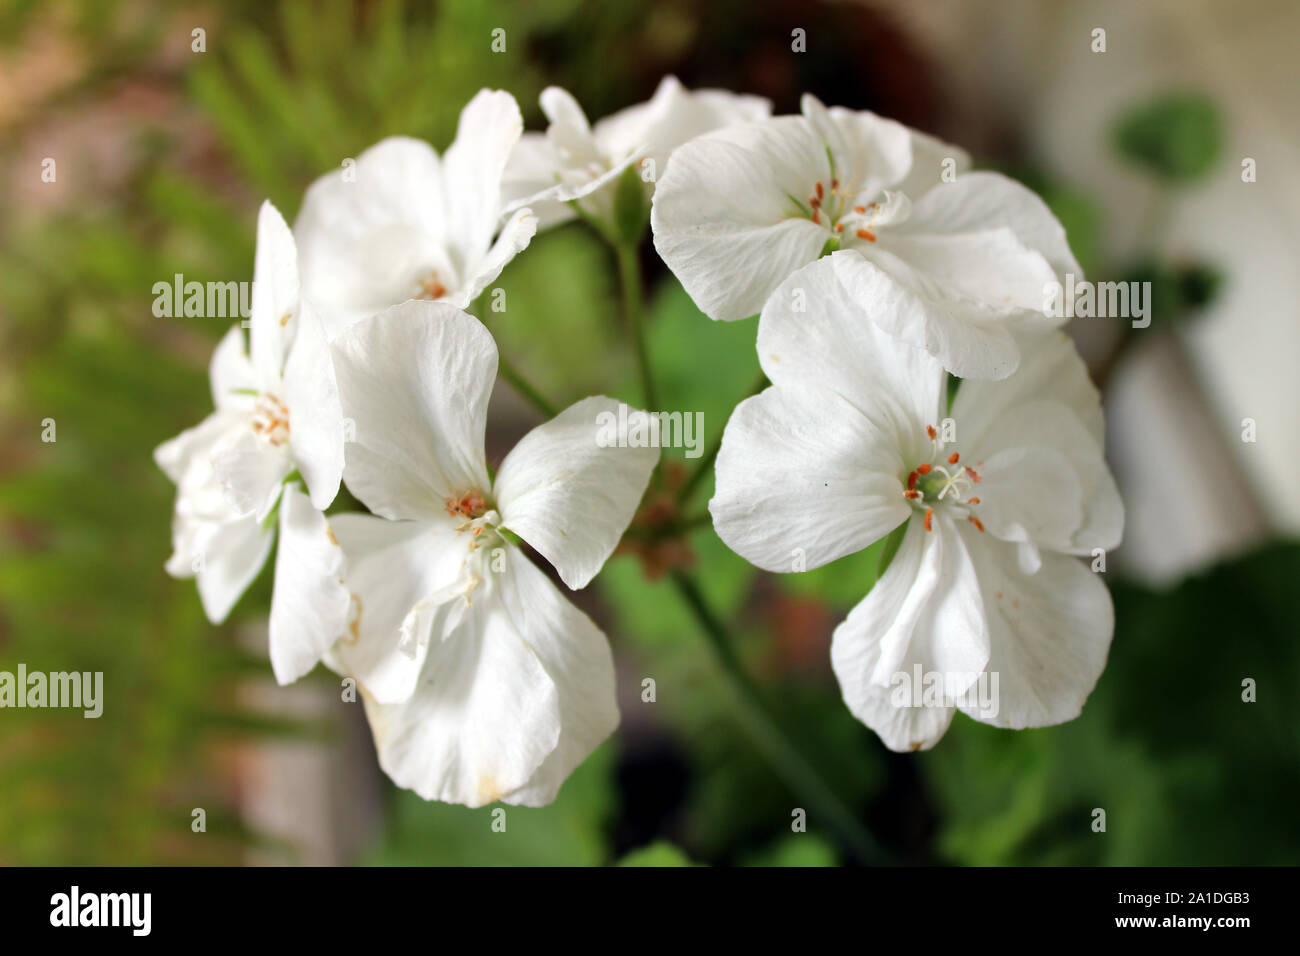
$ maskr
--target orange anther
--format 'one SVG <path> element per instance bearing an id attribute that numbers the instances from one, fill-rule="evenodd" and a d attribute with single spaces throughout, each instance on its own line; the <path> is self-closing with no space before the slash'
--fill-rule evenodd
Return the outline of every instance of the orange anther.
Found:
<path id="1" fill-rule="evenodd" d="M 984 532 L 985 528 L 979 518 L 973 516 L 969 516 L 968 519 L 971 523 L 975 525 L 980 532 Z"/>
<path id="2" fill-rule="evenodd" d="M 973 497 L 969 500 L 969 504 L 975 505 L 980 503 L 980 497 Z"/>
<path id="3" fill-rule="evenodd" d="M 866 210 L 865 206 L 855 206 L 854 211 L 859 214 L 865 214 Z"/>
<path id="4" fill-rule="evenodd" d="M 978 483 L 982 480 L 978 473 L 972 468 L 966 465 L 965 469 L 973 482 Z"/>
<path id="5" fill-rule="evenodd" d="M 908 489 L 912 489 L 915 487 L 918 477 L 918 472 L 915 470 L 908 475 L 907 484 Z"/>
<path id="6" fill-rule="evenodd" d="M 823 198 L 824 192 L 822 183 L 819 181 L 815 184 L 817 199 L 819 200 Z"/>
<path id="7" fill-rule="evenodd" d="M 868 230 L 864 229 L 858 229 L 856 234 L 860 238 L 872 242 L 876 242 L 876 236 Z"/>
<path id="8" fill-rule="evenodd" d="M 917 474 L 924 475 L 929 474 L 932 469 L 932 464 L 926 463 L 919 466 L 917 470 Z"/>
<path id="9" fill-rule="evenodd" d="M 937 435 L 936 429 L 930 425 L 926 425 L 926 431 L 929 438 L 932 441 L 936 439 Z"/>
<path id="10" fill-rule="evenodd" d="M 932 530 L 932 522 L 933 510 L 932 508 L 928 508 L 925 513 L 924 520 L 924 527 L 927 532 Z"/>
<path id="11" fill-rule="evenodd" d="M 956 464 L 959 459 L 959 453 L 955 452 L 948 458 L 948 464 Z"/>

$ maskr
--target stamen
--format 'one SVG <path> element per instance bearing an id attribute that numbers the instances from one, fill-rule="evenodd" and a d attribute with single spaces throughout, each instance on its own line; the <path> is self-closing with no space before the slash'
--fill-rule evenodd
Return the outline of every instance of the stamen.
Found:
<path id="1" fill-rule="evenodd" d="M 972 516 L 968 516 L 968 521 L 975 525 L 981 533 L 985 531 L 985 529 L 982 523 L 979 518 Z"/>
<path id="2" fill-rule="evenodd" d="M 913 500 L 918 500 L 923 497 L 920 491 L 914 489 L 910 489 L 904 492 L 904 497 Z"/>
<path id="3" fill-rule="evenodd" d="M 973 482 L 979 483 L 982 479 L 974 469 L 968 466 L 965 466 L 965 470 L 968 474 Z"/>
<path id="4" fill-rule="evenodd" d="M 459 496 L 455 496 L 446 500 L 445 505 L 446 513 L 450 516 L 463 516 L 470 519 L 481 517 L 486 510 L 486 502 L 478 491 L 469 491 Z M 465 522 L 457 531 L 468 527 L 469 522 Z"/>
<path id="5" fill-rule="evenodd" d="M 857 229 L 856 235 L 860 238 L 872 242 L 876 242 L 876 237 L 873 233 L 866 229 Z"/>
<path id="6" fill-rule="evenodd" d="M 973 497 L 967 502 L 972 505 L 980 504 L 980 497 Z"/>
<path id="7" fill-rule="evenodd" d="M 917 473 L 923 476 L 929 474 L 932 469 L 932 465 L 928 463 L 925 463 L 917 467 Z"/>
<path id="8" fill-rule="evenodd" d="M 918 471 L 914 470 L 909 475 L 907 479 L 907 489 L 914 489 L 919 476 Z"/>
<path id="9" fill-rule="evenodd" d="M 859 214 L 866 214 L 866 207 L 862 206 L 855 206 L 854 211 Z"/>
<path id="10" fill-rule="evenodd" d="M 820 201 L 823 198 L 824 192 L 822 183 L 819 180 L 815 185 L 817 199 Z"/>
<path id="11" fill-rule="evenodd" d="M 932 530 L 932 524 L 933 508 L 927 508 L 924 518 L 924 529 L 928 532 Z"/>
<path id="12" fill-rule="evenodd" d="M 934 441 L 937 437 L 937 432 L 935 428 L 931 425 L 926 425 L 926 431 L 928 436 L 931 441 Z"/>
<path id="13" fill-rule="evenodd" d="M 422 292 L 414 298 L 436 300 L 445 296 L 448 291 L 439 278 L 436 272 L 432 272 L 416 281 Z"/>
<path id="14" fill-rule="evenodd" d="M 814 209 L 812 216 L 812 221 L 815 225 L 820 223 L 820 213 L 818 209 Z"/>
<path id="15" fill-rule="evenodd" d="M 959 453 L 954 452 L 948 459 L 948 464 L 956 464 L 959 459 Z"/>

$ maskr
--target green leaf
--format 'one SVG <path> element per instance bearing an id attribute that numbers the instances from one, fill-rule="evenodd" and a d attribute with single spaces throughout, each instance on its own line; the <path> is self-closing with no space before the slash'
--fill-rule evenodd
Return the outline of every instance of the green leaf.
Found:
<path id="1" fill-rule="evenodd" d="M 1200 93 L 1170 93 L 1131 109 L 1121 116 L 1114 129 L 1114 144 L 1122 157 L 1171 184 L 1193 181 L 1206 175 L 1217 161 L 1222 149 L 1221 121 L 1215 104 Z"/>

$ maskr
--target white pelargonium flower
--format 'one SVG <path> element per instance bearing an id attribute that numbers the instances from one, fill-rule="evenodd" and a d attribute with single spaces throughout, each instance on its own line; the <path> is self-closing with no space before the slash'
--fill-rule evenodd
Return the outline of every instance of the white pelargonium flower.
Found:
<path id="1" fill-rule="evenodd" d="M 602 396 L 582 400 L 523 437 L 492 476 L 484 455 L 485 421 L 499 357 L 491 337 L 479 321 L 445 303 L 408 302 L 356 324 L 332 343 L 344 410 L 357 427 L 344 474 L 349 488 L 375 515 L 335 515 L 329 522 L 346 558 L 344 575 L 352 603 L 351 620 L 324 631 L 314 653 L 340 672 L 358 679 L 381 765 L 394 781 L 428 799 L 478 806 L 496 801 L 537 806 L 551 801 L 565 778 L 617 725 L 612 658 L 605 637 L 590 619 L 570 603 L 516 545 L 522 539 L 552 564 L 568 587 L 585 587 L 611 554 L 639 503 L 658 455 L 654 449 L 601 447 L 598 417 L 619 404 Z M 321 588 L 332 596 L 335 587 L 322 575 Z"/>
<path id="2" fill-rule="evenodd" d="M 292 232 L 269 201 L 261 206 L 250 316 L 250 347 L 246 354 L 240 326 L 234 326 L 218 344 L 209 367 L 214 410 L 203 422 L 155 449 L 155 460 L 178 488 L 173 524 L 173 552 L 165 568 L 178 578 L 195 577 L 204 610 L 211 622 L 220 624 L 265 563 L 275 537 L 270 517 L 278 503 L 282 542 L 300 535 L 326 537 L 319 511 L 329 505 L 337 493 L 343 468 L 343 424 L 329 353 L 319 318 L 301 297 Z M 280 589 L 279 574 L 271 621 L 273 658 L 277 639 L 305 625 L 292 612 L 293 597 Z M 310 491 L 310 502 L 288 478 L 296 470 Z"/>
<path id="3" fill-rule="evenodd" d="M 829 252 L 842 282 L 859 297 L 871 289 L 887 297 L 871 314 L 882 327 L 904 341 L 933 353 L 949 370 L 964 377 L 1001 378 L 1012 373 L 1020 361 L 1013 332 L 1059 325 L 1064 319 L 1043 315 L 1045 286 L 1071 273 L 1081 276 L 1060 224 L 1037 196 L 1011 179 L 992 172 L 965 172 L 969 160 L 964 151 L 870 113 L 824 107 L 814 96 L 804 95 L 801 116 L 784 116 L 707 133 L 678 150 L 655 191 L 651 220 L 656 249 L 702 311 L 717 320 L 736 320 L 758 313 L 770 295 L 787 277 Z M 895 281 L 883 289 L 873 276 L 882 270 Z"/>
<path id="4" fill-rule="evenodd" d="M 776 572 L 816 567 L 864 548 L 905 524 L 896 554 L 872 590 L 833 633 L 832 662 L 848 707 L 895 751 L 929 748 L 945 733 L 956 708 L 997 727 L 1026 728 L 1059 723 L 1076 717 L 1105 664 L 1113 627 L 1113 606 L 1100 578 L 1074 556 L 1115 547 L 1121 538 L 1124 508 L 1103 458 L 1101 410 L 1096 392 L 1069 340 L 1056 329 L 1027 334 L 1018 341 L 1024 357 L 1019 372 L 1003 381 L 964 380 L 948 411 L 944 368 L 933 357 L 886 334 L 860 303 L 885 301 L 891 279 L 877 272 L 876 287 L 847 289 L 828 259 L 787 280 L 761 313 L 757 342 L 760 361 L 773 386 L 738 406 L 726 427 L 716 468 L 717 492 L 710 505 L 717 532 L 730 547 L 759 567 Z M 937 697 L 920 705 L 897 692 L 917 672 L 937 689 Z M 806 288 L 808 310 L 796 313 L 789 304 L 795 282 Z M 999 696 L 990 709 L 982 694 L 992 685 Z"/>
<path id="5" fill-rule="evenodd" d="M 666 76 L 650 100 L 619 111 L 591 125 L 578 102 L 564 89 L 550 86 L 541 94 L 540 105 L 549 122 L 547 133 L 525 133 L 512 154 L 502 186 L 506 204 L 531 206 L 543 228 L 563 222 L 575 215 L 568 201 L 580 199 L 585 212 L 606 221 L 612 214 L 613 182 L 634 162 L 649 191 L 676 148 L 699 135 L 724 126 L 766 118 L 772 110 L 768 99 L 715 89 L 689 91 L 673 76 Z"/>
<path id="6" fill-rule="evenodd" d="M 501 179 L 509 156 L 522 132 L 522 119 L 515 99 L 506 92 L 481 90 L 462 111 L 455 140 L 441 158 L 428 143 L 403 136 L 386 139 L 362 153 L 353 165 L 321 177 L 309 188 L 295 228 L 305 293 L 321 310 L 330 339 L 356 321 L 411 298 L 442 300 L 462 308 L 468 306 L 530 242 L 538 224 L 529 209 L 515 209 L 502 226 Z"/>

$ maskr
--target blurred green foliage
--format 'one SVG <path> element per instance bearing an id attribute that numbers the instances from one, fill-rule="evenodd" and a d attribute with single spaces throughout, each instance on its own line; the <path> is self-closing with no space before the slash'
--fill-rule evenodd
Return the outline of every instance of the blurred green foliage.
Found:
<path id="1" fill-rule="evenodd" d="M 1118 119 L 1113 132 L 1115 146 L 1122 157 L 1171 185 L 1201 179 L 1214 167 L 1222 151 L 1221 121 L 1216 106 L 1203 95 L 1195 92 L 1166 93 L 1131 108 Z"/>

